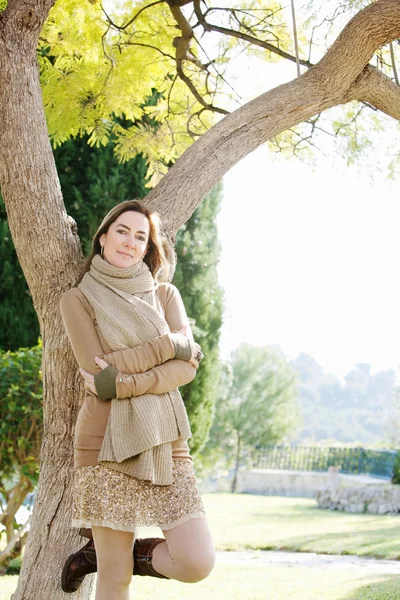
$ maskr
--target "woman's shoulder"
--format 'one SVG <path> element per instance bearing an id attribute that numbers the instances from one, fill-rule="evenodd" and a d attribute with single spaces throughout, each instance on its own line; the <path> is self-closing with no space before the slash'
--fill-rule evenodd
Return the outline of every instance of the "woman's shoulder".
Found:
<path id="1" fill-rule="evenodd" d="M 159 282 L 158 285 L 157 291 L 160 290 L 164 292 L 165 293 L 179 293 L 177 287 L 171 283 L 169 282 Z"/>
<path id="2" fill-rule="evenodd" d="M 60 303 L 61 311 L 65 311 L 69 309 L 76 309 L 77 306 L 83 306 L 86 310 L 90 309 L 90 305 L 86 297 L 81 290 L 77 287 L 73 287 L 68 290 L 61 295 Z"/>
<path id="3" fill-rule="evenodd" d="M 177 297 L 180 297 L 180 294 L 176 286 L 168 282 L 159 282 L 157 290 L 157 294 L 161 303 L 165 306 L 172 300 Z"/>
<path id="4" fill-rule="evenodd" d="M 80 289 L 77 287 L 72 287 L 63 293 L 61 297 L 61 301 L 64 303 L 69 302 L 75 302 L 81 300 L 84 296 Z"/>

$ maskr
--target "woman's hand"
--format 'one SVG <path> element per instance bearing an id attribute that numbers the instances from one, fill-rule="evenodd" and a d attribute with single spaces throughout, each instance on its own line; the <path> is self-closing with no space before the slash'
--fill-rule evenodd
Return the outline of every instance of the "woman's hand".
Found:
<path id="1" fill-rule="evenodd" d="M 97 394 L 96 388 L 94 382 L 94 376 L 88 372 L 81 368 L 79 370 L 81 374 L 85 381 L 85 387 L 88 391 L 89 390 L 95 394 Z M 103 370 L 107 367 L 109 366 L 107 362 L 102 359 L 98 357 L 94 357 L 94 362 Z"/>
<path id="2" fill-rule="evenodd" d="M 191 342 L 192 355 L 190 360 L 188 361 L 197 369 L 203 356 L 200 345 L 195 342 Z"/>
<path id="3" fill-rule="evenodd" d="M 198 368 L 200 361 L 204 356 L 201 350 L 201 349 L 200 345 L 195 342 L 194 341 L 192 337 L 191 338 L 191 343 L 192 355 L 190 360 L 189 361 L 196 369 Z M 178 332 L 187 337 L 188 337 L 188 327 L 189 326 L 185 325 Z"/>

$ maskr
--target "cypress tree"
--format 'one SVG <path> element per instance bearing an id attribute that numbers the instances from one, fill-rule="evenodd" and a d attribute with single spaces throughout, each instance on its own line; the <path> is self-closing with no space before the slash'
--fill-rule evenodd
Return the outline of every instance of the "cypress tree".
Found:
<path id="1" fill-rule="evenodd" d="M 222 199 L 222 185 L 218 184 L 202 202 L 185 225 L 178 233 L 176 246 L 177 258 L 177 266 L 173 282 L 180 291 L 188 313 L 192 320 L 192 326 L 195 339 L 200 343 L 205 357 L 201 363 L 193 383 L 184 387 L 181 391 L 191 422 L 193 436 L 189 441 L 192 453 L 197 454 L 208 440 L 208 433 L 212 423 L 219 376 L 218 348 L 222 321 L 223 304 L 222 291 L 218 281 L 217 268 L 220 252 L 216 219 Z"/>
<path id="2" fill-rule="evenodd" d="M 111 143 L 101 147 L 89 147 L 86 138 L 79 138 L 68 141 L 54 151 L 56 163 L 65 204 L 68 214 L 74 218 L 78 225 L 78 231 L 85 254 L 89 254 L 91 240 L 101 220 L 108 211 L 120 201 L 135 198 L 143 198 L 148 190 L 145 186 L 147 166 L 145 159 L 140 155 L 124 163 L 120 163 L 115 157 Z"/>
<path id="3" fill-rule="evenodd" d="M 0 318 L 0 350 L 9 350 L 14 351 L 21 347 L 35 346 L 38 340 L 39 332 L 39 326 L 36 314 L 32 303 L 32 299 L 16 254 L 9 229 L 3 200 L 0 194 Z"/>

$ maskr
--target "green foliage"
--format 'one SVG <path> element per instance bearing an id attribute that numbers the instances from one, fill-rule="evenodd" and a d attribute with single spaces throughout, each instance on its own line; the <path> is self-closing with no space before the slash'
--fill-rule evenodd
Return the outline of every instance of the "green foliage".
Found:
<path id="1" fill-rule="evenodd" d="M 1 283 L 0 290 L 0 349 L 7 350 L 15 350 L 21 347 L 33 346 L 37 341 L 39 334 L 39 326 L 28 288 L 13 245 L 7 221 L 4 203 L 0 194 L 0 279 Z"/>
<path id="2" fill-rule="evenodd" d="M 182 389 L 182 395 L 190 418 L 193 436 L 189 441 L 192 453 L 196 454 L 205 444 L 212 421 L 215 401 L 218 387 L 219 371 L 218 349 L 222 319 L 223 304 L 222 291 L 218 283 L 217 268 L 220 250 L 216 220 L 222 197 L 222 187 L 219 183 L 203 201 L 189 220 L 178 233 L 176 247 L 178 262 L 173 282 L 181 292 L 188 314 L 193 321 L 192 325 L 195 338 L 200 344 L 205 356 L 201 363 L 194 381 Z"/>
<path id="3" fill-rule="evenodd" d="M 396 379 L 393 383 L 389 401 L 386 406 L 385 415 L 386 418 L 384 423 L 385 427 L 385 440 L 391 448 L 400 448 L 400 388 L 399 383 Z"/>
<path id="4" fill-rule="evenodd" d="M 16 515 L 26 497 L 34 488 L 37 482 L 39 470 L 39 457 L 43 425 L 42 402 L 42 385 L 41 368 L 42 347 L 40 341 L 36 347 L 21 349 L 16 352 L 0 352 L 0 505 L 1 509 L 0 520 L 0 540 L 5 536 L 7 545 L 11 545 L 8 554 L 0 558 L 0 573 L 5 573 L 8 567 L 13 568 L 13 560 L 20 555 L 27 538 L 27 531 L 22 531 L 17 541 L 15 535 L 21 526 L 16 522 Z"/>
<path id="5" fill-rule="evenodd" d="M 146 155 L 152 185 L 197 137 L 206 131 L 215 121 L 215 115 L 204 107 L 212 104 L 225 110 L 233 97 L 236 107 L 241 98 L 231 85 L 225 85 L 224 74 L 227 63 L 244 51 L 270 61 L 280 60 L 275 54 L 232 36 L 220 35 L 217 43 L 206 47 L 200 42 L 201 30 L 188 40 L 189 47 L 179 67 L 176 58 L 181 32 L 169 3 L 126 0 L 103 7 L 100 2 L 79 2 L 75 0 L 65 0 L 55 4 L 41 33 L 38 52 L 44 103 L 50 136 L 55 147 L 72 137 L 88 135 L 90 145 L 100 146 L 114 139 L 116 152 L 121 160 L 128 160 L 140 153 Z M 242 0 L 239 11 L 233 13 L 229 4 L 216 9 L 211 5 L 207 11 L 211 20 L 241 33 L 273 41 L 280 50 L 291 51 L 292 37 L 282 7 L 273 0 Z M 187 28 L 199 26 L 195 11 L 182 9 L 182 19 L 187 19 Z M 153 107 L 146 106 L 146 98 L 150 96 L 155 88 L 161 95 Z M 155 132 L 144 118 L 147 114 L 159 123 Z M 130 120 L 123 124 L 114 117 Z"/>
<path id="6" fill-rule="evenodd" d="M 20 349 L 16 352 L 0 352 L 0 469 L 1 487 L 5 486 L 4 481 L 13 477 L 17 471 L 30 480 L 35 484 L 38 474 L 38 466 L 42 429 L 42 394 L 41 361 L 42 349 L 40 341 L 36 347 Z"/>
<path id="7" fill-rule="evenodd" d="M 392 484 L 400 484 L 400 451 L 398 451 L 395 460 L 393 470 Z"/>
<path id="8" fill-rule="evenodd" d="M 5 573 L 8 567 L 13 568 L 13 560 L 20 555 L 27 538 L 27 531 L 21 533 L 17 542 L 15 534 L 20 527 L 16 520 L 16 515 L 28 493 L 33 490 L 38 478 L 39 460 L 43 424 L 42 405 L 42 381 L 40 368 L 41 364 L 42 349 L 40 341 L 36 347 L 22 349 L 16 352 L 0 352 L 0 505 L 1 509 L 0 520 L 0 540 L 5 535 L 7 545 L 10 544 L 10 550 L 7 555 L 0 558 L 0 573 Z"/>
<path id="9" fill-rule="evenodd" d="M 21 555 L 11 560 L 7 567 L 6 574 L 9 575 L 19 575 L 21 569 L 22 561 L 22 557 Z M 0 599 L 1 600 L 1 596 Z"/>
<path id="10" fill-rule="evenodd" d="M 369 4 L 370 4 L 375 0 L 346 0 L 345 5 L 348 4 L 349 7 L 353 9 L 359 9 L 363 8 Z"/>
<path id="11" fill-rule="evenodd" d="M 235 463 L 236 472 L 244 458 L 254 447 L 275 444 L 284 440 L 297 428 L 299 420 L 296 396 L 296 378 L 289 364 L 278 350 L 272 347 L 257 347 L 242 343 L 233 353 L 230 363 L 226 364 L 222 372 L 215 417 L 210 434 L 210 440 L 203 453 L 205 462 L 219 462 L 229 469 Z"/>
<path id="12" fill-rule="evenodd" d="M 116 204 L 121 201 L 137 197 L 142 198 L 146 193 L 146 176 L 147 164 L 140 154 L 128 162 L 121 164 L 114 155 L 112 142 L 104 147 L 89 147 L 88 142 L 88 136 L 74 140 L 70 140 L 54 150 L 54 154 L 62 191 L 67 212 L 75 219 L 78 225 L 78 231 L 84 251 L 87 255 L 90 250 L 91 239 L 104 215 Z"/>
<path id="13" fill-rule="evenodd" d="M 240 94 L 235 92 L 235 72 L 227 67 L 245 51 L 248 57 L 256 57 L 269 62 L 283 61 L 280 55 L 249 41 L 249 36 L 267 42 L 273 47 L 294 56 L 294 44 L 290 12 L 273 0 L 242 0 L 234 10 L 230 2 L 219 4 L 207 3 L 207 20 L 224 28 L 225 33 L 212 33 L 216 41 L 212 45 L 202 44 L 203 29 L 193 8 L 180 7 L 181 18 L 187 21 L 187 31 L 193 28 L 197 35 L 188 35 L 186 56 L 177 51 L 177 46 L 187 32 L 181 30 L 171 3 L 125 0 L 105 6 L 95 1 L 64 0 L 53 5 L 40 37 L 38 53 L 44 104 L 50 136 L 55 148 L 71 138 L 88 135 L 89 144 L 98 147 L 112 141 L 119 160 L 127 161 L 142 153 L 147 161 L 149 185 L 154 186 L 167 171 L 169 167 L 195 139 L 216 122 L 216 115 L 209 107 L 216 107 L 218 111 L 227 111 L 237 108 L 242 102 Z M 320 119 L 319 115 L 282 133 L 268 142 L 271 148 L 307 159 L 331 137 L 332 146 L 336 144 L 349 161 L 358 160 L 374 146 L 367 134 L 371 116 L 375 118 L 381 131 L 388 125 L 382 114 L 368 110 L 361 115 L 356 114 L 355 127 L 349 122 L 347 112 L 340 109 L 333 114 Z M 310 18 L 303 18 L 304 10 L 297 11 L 297 35 L 301 58 L 316 63 L 347 21 L 349 16 L 369 4 L 369 0 L 349 0 L 329 3 L 313 0 L 305 9 L 314 13 Z M 384 47 L 377 50 L 371 62 L 393 79 L 393 67 L 388 48 Z M 391 149 L 385 159 L 391 174 L 398 171 L 398 162 Z M 146 99 L 152 96 L 154 89 L 158 90 L 157 101 L 149 106 Z M 153 128 L 147 117 L 157 122 L 157 128 Z M 396 55 L 399 63 L 398 45 L 394 44 Z M 334 141 L 335 132 L 339 127 L 340 133 Z M 182 57 L 182 62 L 177 61 L 177 54 Z"/>
<path id="14" fill-rule="evenodd" d="M 119 31 L 108 24 L 100 3 L 67 0 L 54 6 L 42 31 L 38 52 L 44 101 L 50 135 L 56 147 L 71 137 L 87 134 L 91 145 L 104 145 L 114 136 L 116 140 L 116 151 L 122 160 L 127 160 L 144 151 L 151 164 L 158 161 L 165 165 L 175 160 L 193 140 L 186 128 L 187 118 L 202 107 L 193 97 L 187 102 L 188 88 L 176 75 L 174 40 L 177 34 L 175 24 L 167 4 L 163 3 L 146 10 L 147 2 L 136 3 L 128 0 L 110 8 L 110 17 L 114 23 L 126 23 L 136 15 L 135 26 Z M 145 101 L 155 87 L 164 95 L 153 109 L 145 108 Z M 156 133 L 143 122 L 143 116 L 150 113 L 160 122 Z M 202 94 L 206 95 L 204 77 L 199 70 L 199 75 L 192 78 L 200 86 Z M 114 116 L 127 118 L 131 123 L 124 126 L 114 120 Z M 206 115 L 205 122 L 210 122 Z"/>

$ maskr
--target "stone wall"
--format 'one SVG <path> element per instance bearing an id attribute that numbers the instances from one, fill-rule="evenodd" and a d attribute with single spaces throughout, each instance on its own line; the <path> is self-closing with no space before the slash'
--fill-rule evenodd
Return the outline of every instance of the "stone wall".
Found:
<path id="1" fill-rule="evenodd" d="M 245 493 L 267 495 L 297 497 L 304 497 L 315 498 L 318 491 L 329 485 L 335 487 L 339 486 L 355 488 L 373 485 L 378 487 L 385 485 L 385 481 L 373 477 L 356 475 L 344 475 L 339 473 L 335 468 L 331 468 L 329 472 L 315 472 L 267 469 L 240 469 L 238 475 L 237 493 Z"/>
<path id="2" fill-rule="evenodd" d="M 331 486 L 325 486 L 318 491 L 316 495 L 317 502 L 320 507 L 333 510 L 338 510 L 353 513 L 388 514 L 396 515 L 400 513 L 400 486 L 388 483 L 378 486 L 353 487 Z"/>

